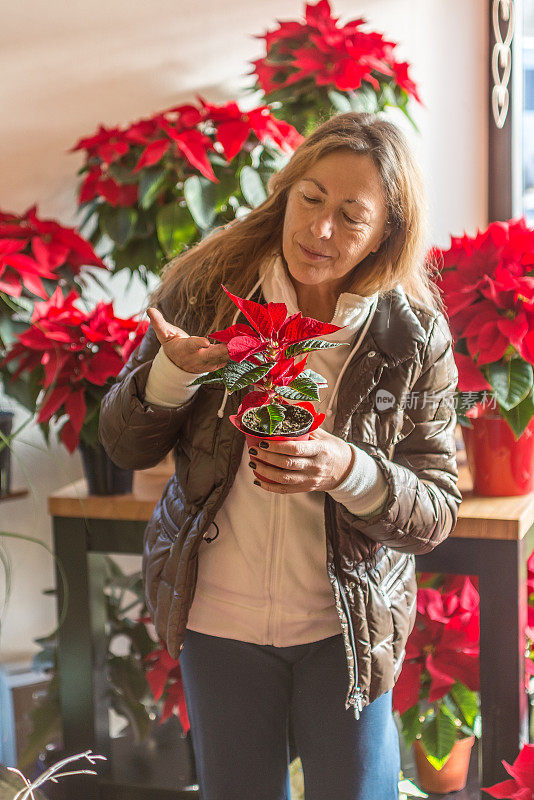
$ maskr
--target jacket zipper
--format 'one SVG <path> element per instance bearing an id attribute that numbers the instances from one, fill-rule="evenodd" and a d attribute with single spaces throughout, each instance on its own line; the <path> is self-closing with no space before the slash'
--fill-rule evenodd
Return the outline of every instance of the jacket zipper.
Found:
<path id="1" fill-rule="evenodd" d="M 273 580 L 273 573 L 276 579 L 277 570 L 275 561 L 278 551 L 279 530 L 281 513 L 280 504 L 282 496 L 273 493 L 274 512 L 273 535 L 273 540 L 271 552 L 269 578 L 269 594 L 270 598 L 268 619 L 267 624 L 267 642 L 272 638 L 271 623 L 274 613 L 274 601 Z"/>
<path id="2" fill-rule="evenodd" d="M 358 684 L 358 676 L 359 678 L 357 655 L 352 622 L 349 607 L 344 588 L 336 571 L 336 577 L 345 614 L 349 630 L 349 636 L 351 648 L 353 653 L 354 671 L 354 682 L 350 690 L 348 698 L 349 704 L 353 705 L 355 710 L 355 718 L 358 719 L 363 708 L 363 695 L 360 687 Z"/>

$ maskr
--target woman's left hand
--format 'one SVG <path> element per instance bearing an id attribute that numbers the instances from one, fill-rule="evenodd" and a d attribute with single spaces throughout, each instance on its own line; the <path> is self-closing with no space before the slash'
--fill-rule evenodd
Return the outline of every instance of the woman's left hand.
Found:
<path id="1" fill-rule="evenodd" d="M 353 451 L 346 441 L 317 427 L 306 440 L 272 441 L 268 438 L 263 440 L 269 447 L 260 447 L 259 442 L 252 448 L 257 451 L 257 455 L 249 451 L 250 460 L 257 466 L 251 468 L 261 487 L 268 491 L 283 494 L 318 490 L 327 491 L 339 485 L 349 474 L 353 461 Z M 260 475 L 276 482 L 270 483 L 261 480 Z"/>

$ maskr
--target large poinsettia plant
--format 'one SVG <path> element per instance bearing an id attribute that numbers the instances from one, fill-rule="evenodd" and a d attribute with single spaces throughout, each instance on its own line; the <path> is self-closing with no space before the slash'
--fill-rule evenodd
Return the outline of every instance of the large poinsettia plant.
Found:
<path id="1" fill-rule="evenodd" d="M 235 101 L 217 106 L 197 95 L 198 102 L 175 106 L 122 127 L 100 127 L 94 135 L 80 139 L 70 151 L 84 151 L 85 161 L 78 174 L 82 176 L 78 199 L 80 208 L 85 214 L 80 226 L 91 225 L 90 241 L 98 248 L 103 247 L 115 271 L 126 268 L 146 279 L 147 270 L 157 272 L 163 263 L 199 241 L 213 228 L 226 224 L 260 204 L 267 196 L 265 185 L 268 177 L 282 166 L 303 139 L 293 126 L 273 116 L 268 106 L 262 105 L 247 111 L 241 110 Z"/>
<path id="2" fill-rule="evenodd" d="M 96 446 L 100 402 L 133 350 L 137 347 L 148 327 L 148 321 L 117 317 L 113 310 L 113 303 L 100 302 L 89 313 L 75 306 L 81 297 L 72 289 L 65 298 L 58 286 L 48 301 L 35 303 L 30 325 L 17 338 L 2 360 L 1 367 L 16 362 L 16 368 L 6 380 L 6 385 L 23 375 L 28 382 L 30 402 L 27 408 L 34 413 L 48 443 L 50 421 L 64 419 L 59 435 L 61 441 L 72 454 L 81 439 L 89 445 Z"/>
<path id="3" fill-rule="evenodd" d="M 445 250 L 434 249 L 430 252 L 441 264 L 440 278 L 437 282 L 442 292 L 454 341 L 455 357 L 458 368 L 458 421 L 469 426 L 469 419 L 492 409 L 507 421 L 516 439 L 523 433 L 534 413 L 534 230 L 528 229 L 525 217 L 502 222 L 492 222 L 487 229 L 472 236 L 451 237 L 451 247 Z"/>
<path id="4" fill-rule="evenodd" d="M 38 213 L 37 205 L 33 205 L 24 213 L 16 214 L 0 210 L 0 347 L 7 347 L 14 340 L 16 331 L 25 328 L 36 298 L 45 299 L 50 296 L 58 284 L 72 288 L 83 287 L 85 280 L 83 267 L 93 266 L 106 269 L 106 266 L 96 254 L 89 242 L 85 241 L 73 228 L 64 226 L 51 219 L 42 218 Z"/>
<path id="5" fill-rule="evenodd" d="M 289 119 L 304 135 L 308 135 L 325 116 L 348 111 L 366 111 L 376 113 L 390 106 L 399 107 L 417 130 L 408 110 L 410 97 L 423 105 L 414 82 L 409 74 L 410 64 L 397 58 L 394 51 L 398 44 L 387 40 L 379 32 L 362 30 L 367 20 L 361 17 L 341 25 L 338 18 L 333 16 L 328 0 L 321 0 L 317 4 L 306 3 L 304 20 L 280 21 L 278 27 L 257 37 L 265 41 L 265 56 L 252 62 L 255 79 L 254 90 L 262 89 L 268 103 L 278 103 L 280 107 L 275 113 L 285 119 Z"/>
<path id="6" fill-rule="evenodd" d="M 319 426 L 326 415 L 316 413 L 311 400 L 319 400 L 318 388 L 326 385 L 325 377 L 306 367 L 308 353 L 315 350 L 339 346 L 344 343 L 322 340 L 317 337 L 335 332 L 344 327 L 302 316 L 301 311 L 288 316 L 286 304 L 270 302 L 265 305 L 235 296 L 222 285 L 223 289 L 251 324 L 239 323 L 209 334 L 211 338 L 227 344 L 229 360 L 222 369 L 197 377 L 190 385 L 222 382 L 230 394 L 246 387 L 252 387 L 241 402 L 236 417 L 239 422 L 247 408 L 259 407 L 258 421 L 262 429 L 270 435 L 275 434 L 278 427 L 285 417 L 285 411 L 291 402 L 308 410 L 313 416 L 312 430 Z M 305 353 L 304 357 L 297 362 L 295 356 Z"/>
<path id="7" fill-rule="evenodd" d="M 434 575 L 423 573 L 418 576 L 417 613 L 415 625 L 407 641 L 405 659 L 402 670 L 393 690 L 393 708 L 399 713 L 405 742 L 409 747 L 416 738 L 420 739 L 429 761 L 437 769 L 441 769 L 448 759 L 456 739 L 461 735 L 480 735 L 480 711 L 478 661 L 479 651 L 479 598 L 477 577 Z"/>

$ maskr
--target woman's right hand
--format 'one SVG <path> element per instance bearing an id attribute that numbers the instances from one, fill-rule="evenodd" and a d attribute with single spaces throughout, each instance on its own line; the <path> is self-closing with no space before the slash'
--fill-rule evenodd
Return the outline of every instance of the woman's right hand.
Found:
<path id="1" fill-rule="evenodd" d="M 216 371 L 224 366 L 229 360 L 227 345 L 223 343 L 213 344 L 205 337 L 190 336 L 183 330 L 166 321 L 160 311 L 154 307 L 148 307 L 147 313 L 155 333 L 167 357 L 180 368 L 188 372 L 197 373 Z"/>

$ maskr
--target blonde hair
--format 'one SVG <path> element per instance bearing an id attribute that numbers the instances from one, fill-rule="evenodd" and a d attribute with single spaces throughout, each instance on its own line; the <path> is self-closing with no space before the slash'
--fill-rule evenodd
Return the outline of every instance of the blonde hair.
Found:
<path id="1" fill-rule="evenodd" d="M 166 264 L 162 271 L 161 282 L 152 294 L 149 306 L 165 298 L 171 300 L 171 307 L 176 310 L 174 319 L 192 335 L 205 335 L 230 324 L 236 308 L 221 288 L 221 282 L 234 294 L 245 298 L 259 278 L 259 267 L 265 257 L 277 249 L 281 252 L 283 224 L 288 194 L 294 183 L 302 177 L 310 166 L 329 153 L 343 149 L 372 158 L 382 179 L 387 213 L 387 236 L 376 253 L 371 253 L 355 266 L 349 290 L 367 296 L 375 292 L 384 293 L 401 284 L 406 294 L 432 308 L 444 309 L 432 273 L 438 268 L 428 255 L 427 201 L 423 177 L 406 137 L 397 126 L 375 114 L 349 112 L 329 118 L 307 136 L 283 168 L 269 178 L 267 188 L 269 197 L 244 217 L 216 229 L 207 237 Z"/>

